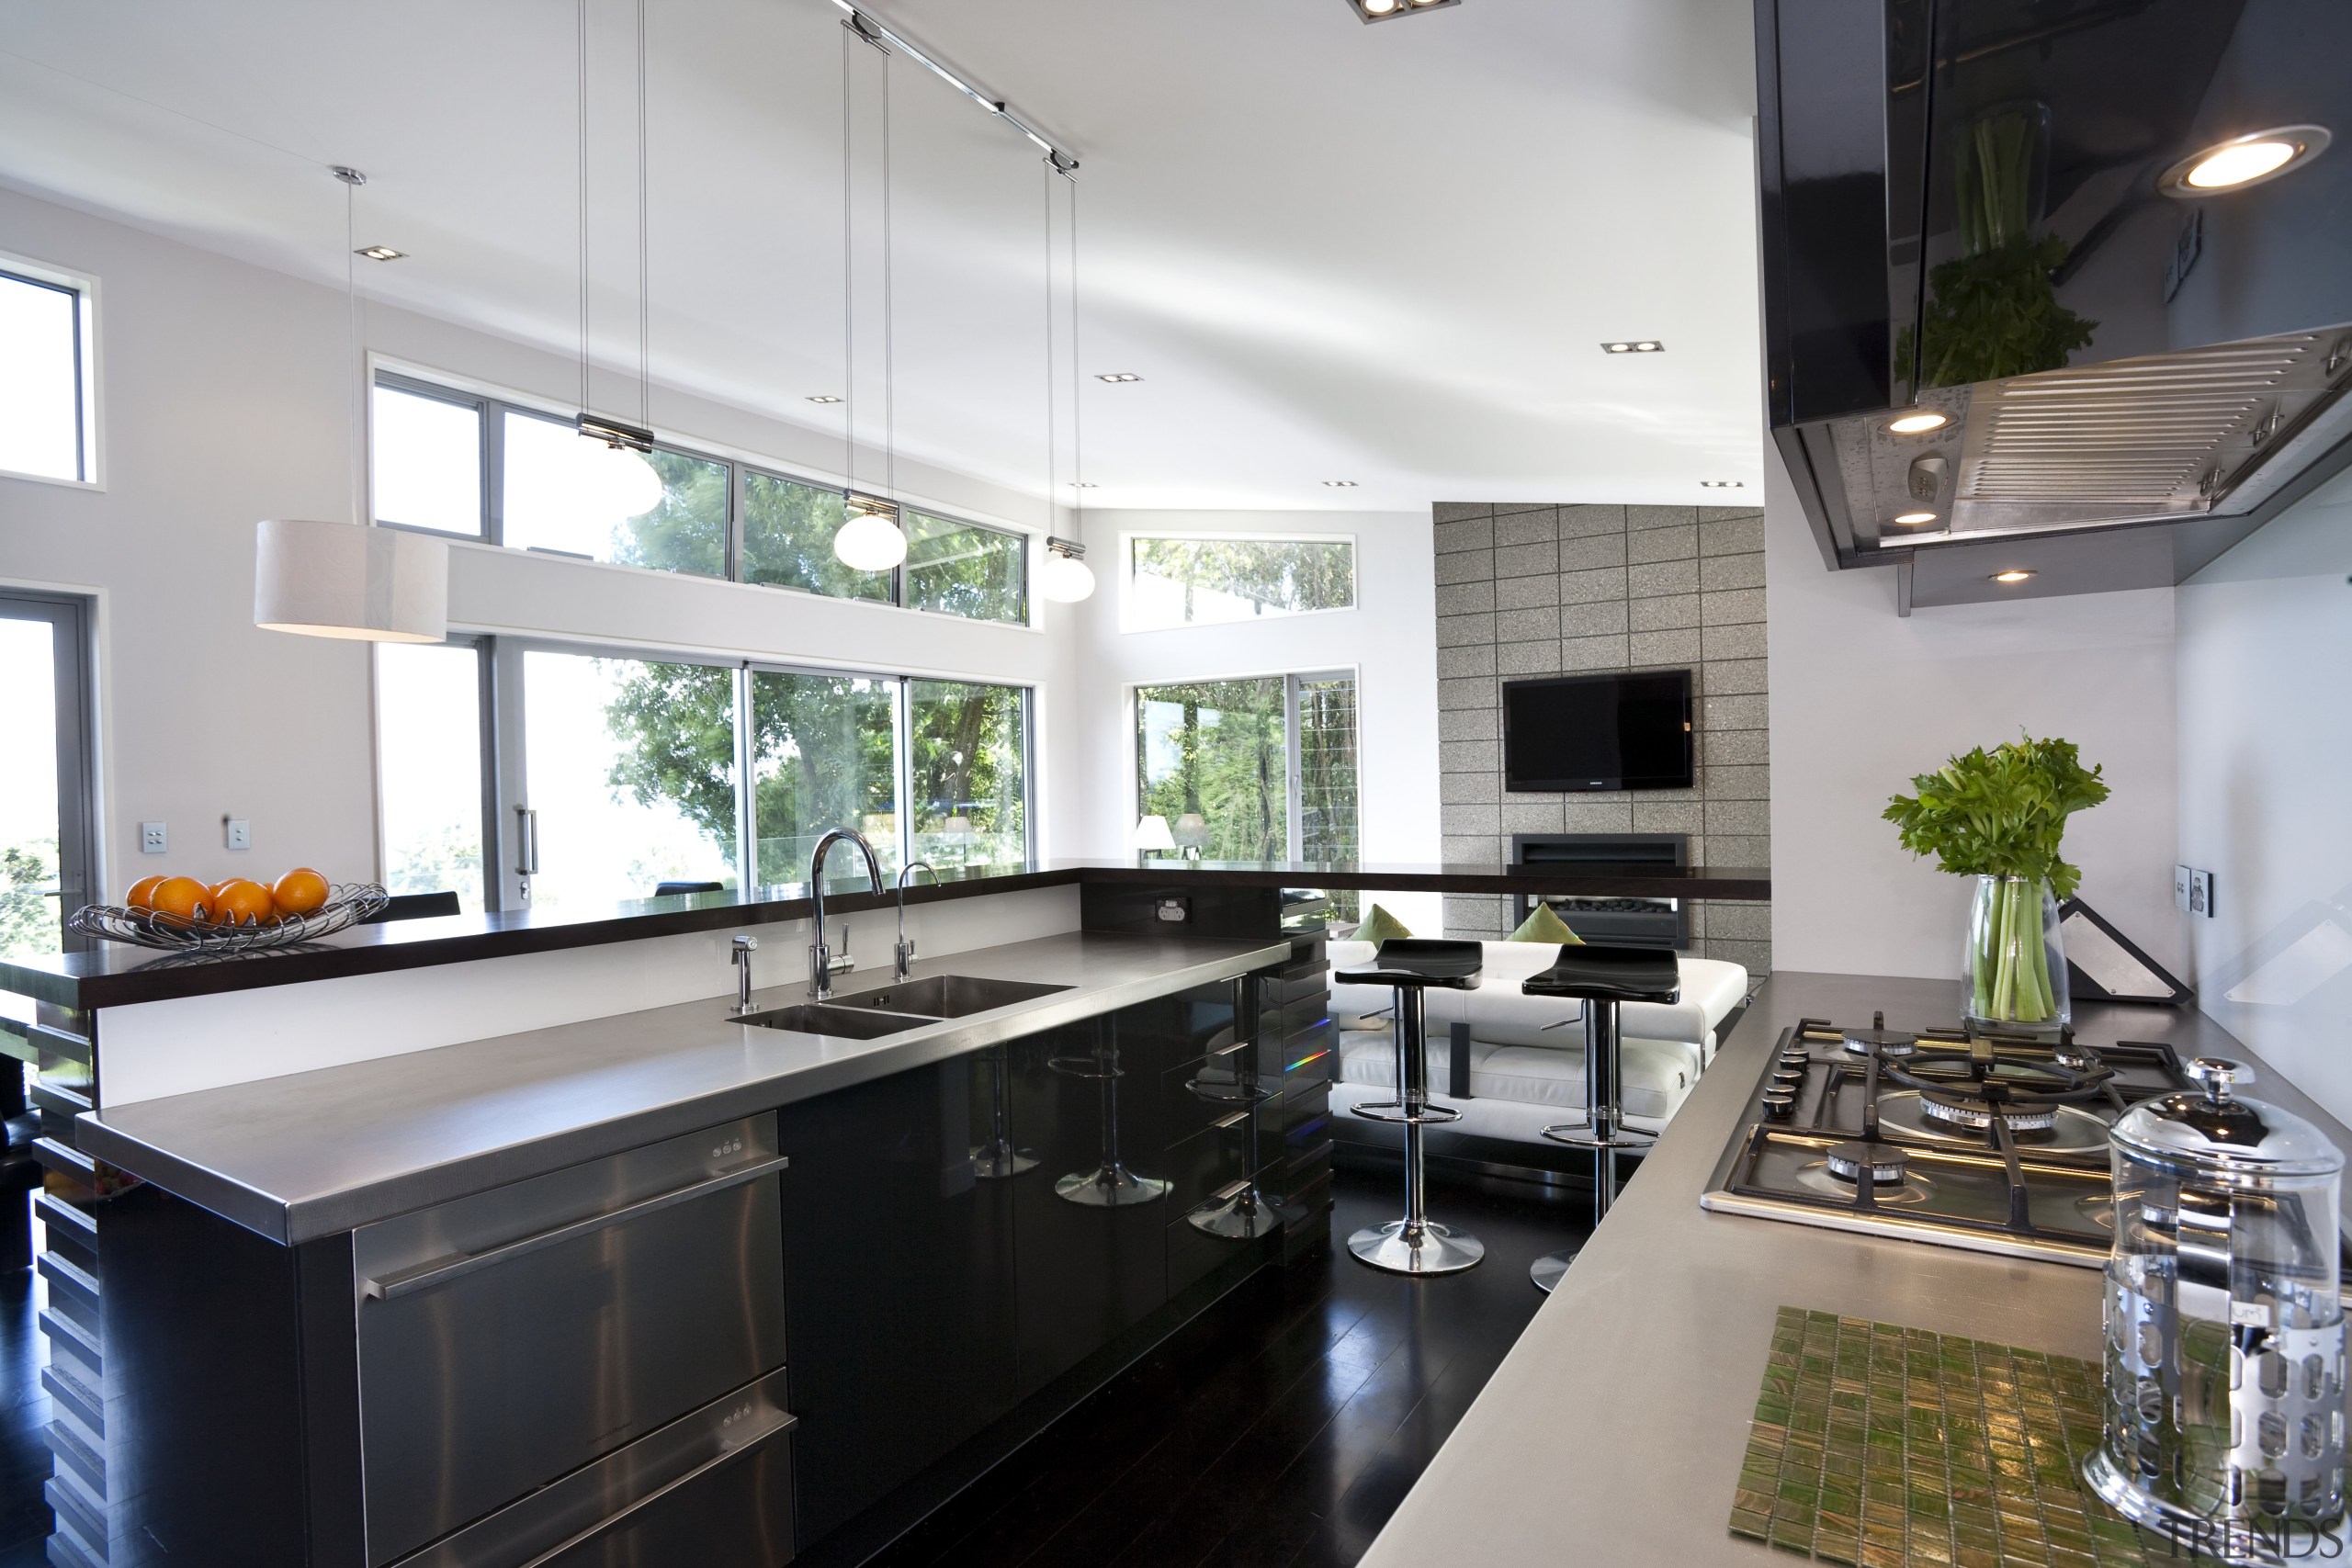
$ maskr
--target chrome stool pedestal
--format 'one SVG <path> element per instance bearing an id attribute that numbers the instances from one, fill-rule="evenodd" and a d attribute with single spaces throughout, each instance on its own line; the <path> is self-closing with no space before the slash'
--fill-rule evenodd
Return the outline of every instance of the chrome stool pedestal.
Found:
<path id="1" fill-rule="evenodd" d="M 1592 1150 L 1595 1162 L 1594 1225 L 1598 1226 L 1614 1201 L 1617 1186 L 1615 1157 L 1617 1151 L 1647 1149 L 1656 1140 L 1652 1134 L 1623 1126 L 1623 1067 L 1618 1008 L 1624 1001 L 1674 1002 L 1679 997 L 1679 968 L 1672 950 L 1565 944 L 1552 967 L 1522 982 L 1522 994 L 1583 1000 L 1587 1123 L 1552 1125 L 1540 1129 L 1547 1140 Z M 1550 1294 L 1580 1249 L 1571 1247 L 1539 1258 L 1530 1269 L 1531 1281 L 1541 1291 Z"/>
<path id="2" fill-rule="evenodd" d="M 1238 1107 L 1244 1121 L 1246 1174 L 1238 1190 L 1199 1205 L 1186 1216 L 1188 1224 L 1205 1234 L 1229 1240 L 1249 1240 L 1273 1232 L 1283 1224 L 1270 1200 L 1259 1188 L 1254 1178 L 1260 1168 L 1260 1144 L 1257 1108 L 1277 1092 L 1261 1086 L 1258 1058 L 1256 1010 L 1250 1005 L 1253 982 L 1247 976 L 1236 980 L 1235 1032 L 1238 1044 L 1227 1055 L 1238 1066 L 1230 1081 L 1218 1080 L 1206 1072 L 1186 1084 L 1187 1091 L 1206 1104 Z"/>
<path id="3" fill-rule="evenodd" d="M 1173 1188 L 1170 1180 L 1136 1175 L 1125 1168 L 1120 1156 L 1116 1118 L 1118 1080 L 1124 1076 L 1113 1025 L 1098 1024 L 1097 1043 L 1091 1056 L 1053 1058 L 1048 1066 L 1055 1071 L 1071 1077 L 1096 1080 L 1100 1086 L 1102 1134 L 1100 1165 L 1091 1170 L 1067 1175 L 1055 1181 L 1055 1194 L 1067 1201 L 1082 1206 L 1122 1207 L 1157 1201 Z"/>
<path id="4" fill-rule="evenodd" d="M 1416 1276 L 1444 1274 L 1468 1269 L 1484 1258 L 1484 1244 L 1472 1235 L 1427 1218 L 1422 1128 L 1460 1120 L 1459 1111 L 1429 1104 L 1423 995 L 1426 987 L 1472 990 L 1479 986 L 1482 949 L 1476 942 L 1400 939 L 1381 943 L 1370 967 L 1335 975 L 1340 983 L 1391 987 L 1396 994 L 1394 1033 L 1399 1100 L 1358 1104 L 1353 1113 L 1369 1120 L 1403 1125 L 1405 1141 L 1406 1213 L 1402 1219 L 1356 1232 L 1349 1238 L 1348 1249 L 1363 1263 L 1386 1271 Z"/>
<path id="5" fill-rule="evenodd" d="M 1040 1164 L 1036 1156 L 1013 1146 L 1009 1129 L 1007 1078 L 1010 1069 L 1007 1047 L 999 1043 L 982 1054 L 992 1077 L 989 1140 L 970 1151 L 975 1177 L 985 1179 L 1001 1179 L 1023 1174 Z"/>

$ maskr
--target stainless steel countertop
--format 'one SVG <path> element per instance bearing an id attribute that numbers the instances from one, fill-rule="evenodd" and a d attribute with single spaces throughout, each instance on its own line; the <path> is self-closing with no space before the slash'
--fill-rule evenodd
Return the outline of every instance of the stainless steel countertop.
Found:
<path id="1" fill-rule="evenodd" d="M 1882 1008 L 1897 1027 L 1959 1017 L 1959 983 L 1788 973 L 1773 976 L 1600 1228 L 1363 1558 L 1362 1568 L 1476 1564 L 1480 1568 L 1685 1568 L 1685 1564 L 1787 1562 L 1786 1555 L 1729 1536 L 1726 1523 L 1777 1308 L 1783 1303 L 2093 1359 L 2099 1355 L 2101 1277 L 2096 1269 L 2020 1260 L 1701 1210 L 1698 1201 L 1783 1028 L 1808 1015 L 1853 1025 Z M 2207 1052 L 2253 1059 L 2216 1023 L 2192 1010 L 2078 1006 L 2077 1032 L 2094 1044 L 2126 1039 L 2169 1041 L 2184 1056 Z M 2315 1107 L 2264 1066 L 2253 1093 L 2321 1120 Z M 1430 1199 L 1435 1218 L 1445 1218 L 1442 1189 Z"/>
<path id="2" fill-rule="evenodd" d="M 727 996 L 105 1109 L 77 1119 L 80 1148 L 274 1240 L 290 1245 L 833 1090 L 1284 961 L 1290 945 L 1072 932 L 916 963 L 914 975 L 954 974 L 1069 985 L 1071 990 L 870 1042 L 836 1040 L 735 1022 Z M 839 976 L 834 991 L 842 997 L 888 983 L 887 969 Z M 805 1000 L 805 980 L 754 993 L 763 1009 Z"/>

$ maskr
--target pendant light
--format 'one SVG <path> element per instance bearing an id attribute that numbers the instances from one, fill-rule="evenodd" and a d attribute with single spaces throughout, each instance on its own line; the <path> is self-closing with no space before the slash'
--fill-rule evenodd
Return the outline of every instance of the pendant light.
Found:
<path id="1" fill-rule="evenodd" d="M 906 559 L 908 548 L 895 480 L 894 323 L 892 277 L 890 51 L 854 12 L 842 25 L 842 57 L 844 335 L 845 521 L 833 536 L 835 557 L 854 570 L 871 572 L 893 570 Z M 882 163 L 882 269 L 885 367 L 885 487 L 893 500 L 859 492 L 855 486 L 856 430 L 855 407 L 852 39 L 874 47 L 881 54 Z"/>
<path id="2" fill-rule="evenodd" d="M 1080 388 L 1077 367 L 1076 162 L 1050 150 L 1044 163 L 1046 317 L 1046 354 L 1048 468 L 1047 513 L 1049 529 L 1058 495 L 1053 337 L 1053 193 L 1057 175 L 1069 183 L 1071 210 L 1072 352 L 1072 399 L 1074 434 L 1083 435 L 1079 412 Z M 1048 534 L 1039 571 L 1038 591 L 1051 603 L 1079 603 L 1091 597 L 1096 589 L 1095 574 L 1084 561 L 1084 544 Z M 1073 498 L 1073 518 L 1078 515 L 1081 498 Z M 1082 480 L 1082 440 L 1077 446 Z"/>
<path id="3" fill-rule="evenodd" d="M 591 412 L 588 6 L 588 0 L 576 0 L 578 295 L 580 346 L 580 410 L 574 424 L 581 437 L 570 463 L 569 485 L 580 508 L 622 519 L 639 516 L 661 505 L 666 491 L 662 479 L 647 460 L 653 447 L 650 413 L 650 327 L 646 17 L 643 0 L 638 0 L 636 17 L 639 364 L 639 423 L 634 425 Z"/>
<path id="4" fill-rule="evenodd" d="M 254 622 L 262 629 L 349 639 L 430 643 L 447 639 L 447 542 L 425 535 L 367 524 L 366 484 L 359 456 L 359 381 L 349 378 L 346 453 L 352 514 L 348 523 L 299 519 L 269 519 L 256 524 Z M 356 280 L 354 197 L 367 177 L 355 168 L 337 166 L 331 172 L 345 186 L 346 378 L 364 372 L 359 352 Z"/>

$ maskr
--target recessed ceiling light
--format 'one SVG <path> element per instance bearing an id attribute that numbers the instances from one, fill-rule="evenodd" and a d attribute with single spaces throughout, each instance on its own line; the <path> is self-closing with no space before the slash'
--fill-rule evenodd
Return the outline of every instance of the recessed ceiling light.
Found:
<path id="1" fill-rule="evenodd" d="M 1600 345 L 1606 353 L 1613 355 L 1631 354 L 1647 354 L 1663 352 L 1665 346 L 1660 340 L 1619 340 L 1603 342 Z"/>
<path id="2" fill-rule="evenodd" d="M 1744 481 L 1726 479 L 1709 479 L 1698 481 L 1702 488 L 1719 489 L 1732 489 L 1744 488 Z"/>
<path id="3" fill-rule="evenodd" d="M 1914 511 L 1896 515 L 1893 520 L 1896 525 L 1910 525 L 1929 523 L 1937 520 L 1937 513 L 1931 511 Z"/>
<path id="4" fill-rule="evenodd" d="M 1073 488 L 1086 489 L 1100 488 L 1099 484 L 1093 481 L 1074 481 Z"/>
<path id="5" fill-rule="evenodd" d="M 831 395 L 809 395 L 807 400 L 814 403 L 826 405 L 840 404 L 844 400 L 842 397 Z"/>
<path id="6" fill-rule="evenodd" d="M 1442 8 L 1460 4 L 1462 0 L 1350 0 L 1351 6 L 1362 20 L 1368 22 L 1385 21 L 1409 13 Z"/>
<path id="7" fill-rule="evenodd" d="M 1358 482 L 1351 479 L 1329 479 L 1322 481 L 1325 486 L 1331 488 L 1358 488 Z"/>
<path id="8" fill-rule="evenodd" d="M 1939 412 L 1923 410 L 1901 416 L 1890 422 L 1886 427 L 1892 433 L 1902 434 L 1920 434 L 1938 429 L 1949 423 L 1948 416 Z"/>
<path id="9" fill-rule="evenodd" d="M 2031 570 L 2012 569 L 1990 575 L 1989 581 L 2000 583 L 2008 584 L 2022 582 L 2037 574 Z"/>
<path id="10" fill-rule="evenodd" d="M 356 250 L 355 254 L 364 258 L 381 262 L 403 258 L 407 254 L 390 247 L 381 245 L 372 245 Z"/>
<path id="11" fill-rule="evenodd" d="M 1115 373 L 1099 374 L 1095 378 L 1107 383 L 1120 384 L 1140 382 L 1143 378 L 1139 374 L 1123 372 Z"/>
<path id="12" fill-rule="evenodd" d="M 2333 136 L 2325 126 L 2300 124 L 2251 132 L 2204 149 L 2175 164 L 2158 177 L 2158 187 L 2169 196 L 2189 198 L 2242 189 L 2279 176 L 2312 160 L 2328 147 Z"/>

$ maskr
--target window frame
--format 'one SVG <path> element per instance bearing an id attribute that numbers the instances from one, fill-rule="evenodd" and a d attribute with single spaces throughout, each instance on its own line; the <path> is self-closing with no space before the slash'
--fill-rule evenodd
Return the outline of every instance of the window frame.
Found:
<path id="1" fill-rule="evenodd" d="M 1197 631 L 1296 620 L 1310 616 L 1356 612 L 1363 608 L 1361 540 L 1356 533 L 1264 532 L 1194 529 L 1157 529 L 1149 530 L 1123 530 L 1117 535 L 1119 561 L 1117 582 L 1120 631 L 1122 635 Z M 1287 611 L 1276 615 L 1230 621 L 1185 622 L 1164 626 L 1137 624 L 1135 616 L 1133 543 L 1145 539 L 1280 544 L 1345 544 L 1348 547 L 1350 604 L 1309 610 Z"/>
<path id="2" fill-rule="evenodd" d="M 1164 687 L 1259 681 L 1282 681 L 1283 698 L 1284 775 L 1283 791 L 1285 838 L 1295 863 L 1303 838 L 1304 776 L 1300 722 L 1300 685 L 1345 678 L 1354 689 L 1357 758 L 1356 864 L 1363 863 L 1364 696 L 1361 666 L 1335 665 L 1304 670 L 1273 670 L 1171 676 L 1128 682 L 1125 691 L 1127 815 L 1121 827 L 1122 837 L 1130 840 L 1143 809 L 1146 784 L 1137 758 L 1141 719 L 1140 693 Z M 1129 852 L 1141 855 L 1129 842 Z"/>
<path id="3" fill-rule="evenodd" d="M 427 374 L 371 357 L 368 367 L 368 514 L 375 525 L 502 548 L 518 548 L 504 542 L 504 418 L 509 413 L 569 426 L 575 416 L 534 401 L 463 382 L 435 379 Z M 374 392 L 379 387 L 477 410 L 480 416 L 481 530 L 473 535 L 406 524 L 377 516 Z M 654 446 L 690 459 L 725 467 L 727 506 L 722 572 L 717 576 L 607 561 L 533 547 L 525 551 L 609 567 L 793 593 L 840 604 L 855 604 L 936 616 L 962 624 L 1039 629 L 1035 573 L 1044 535 L 1015 525 L 981 520 L 927 502 L 901 502 L 902 510 L 956 526 L 1004 536 L 1019 543 L 1018 619 L 966 616 L 908 604 L 905 564 L 891 568 L 887 600 L 833 595 L 785 584 L 745 581 L 745 480 L 749 475 L 828 492 L 838 492 L 844 487 L 755 457 L 659 434 Z"/>
<path id="4" fill-rule="evenodd" d="M 74 297 L 76 446 L 78 476 L 71 478 L 0 468 L 0 478 L 62 486 L 79 491 L 106 491 L 98 323 L 99 280 L 95 276 L 55 267 L 31 257 L 0 250 L 0 277 L 67 294 Z"/>

